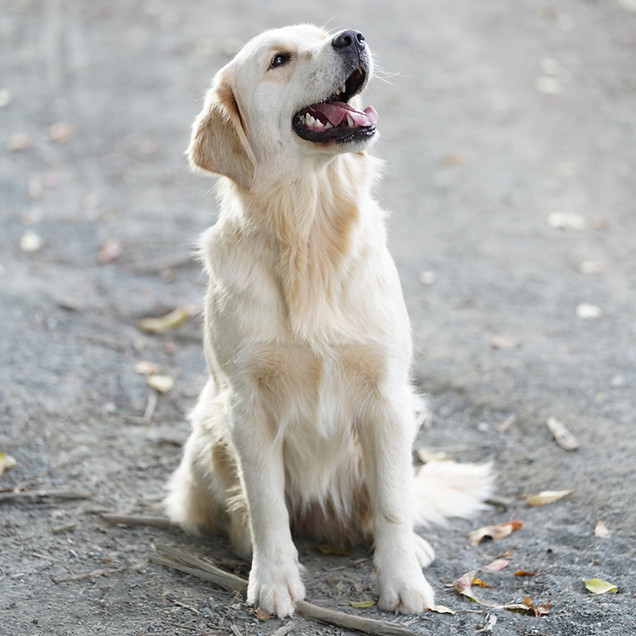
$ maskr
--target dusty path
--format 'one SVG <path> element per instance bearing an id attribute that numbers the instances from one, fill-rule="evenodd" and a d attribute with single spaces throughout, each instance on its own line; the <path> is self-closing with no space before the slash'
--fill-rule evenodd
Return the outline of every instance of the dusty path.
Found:
<path id="1" fill-rule="evenodd" d="M 423 531 L 439 554 L 428 574 L 442 604 L 461 611 L 454 615 L 426 614 L 409 625 L 422 634 L 626 634 L 634 630 L 635 556 L 636 249 L 636 7 L 633 0 L 518 2 L 427 1 L 323 3 L 259 2 L 5 0 L 0 15 L 0 451 L 14 456 L 18 464 L 0 477 L 0 489 L 59 489 L 90 494 L 90 499 L 0 502 L 0 632 L 10 634 L 273 634 L 282 627 L 278 620 L 261 621 L 237 598 L 150 562 L 154 543 L 165 543 L 219 560 L 225 568 L 245 574 L 222 541 L 195 540 L 165 529 L 109 527 L 92 510 L 157 512 L 165 479 L 176 463 L 188 429 L 184 418 L 205 378 L 197 317 L 163 335 L 148 335 L 136 327 L 141 318 L 200 304 L 203 279 L 189 255 L 191 240 L 216 217 L 209 181 L 188 174 L 181 154 L 208 79 L 240 42 L 266 28 L 304 20 L 363 30 L 389 81 L 374 83 L 368 98 L 379 112 L 383 139 L 374 151 L 388 162 L 380 198 L 391 211 L 391 240 L 414 324 L 417 381 L 429 395 L 435 419 L 420 443 L 463 459 L 494 458 L 500 473 L 500 492 L 513 503 L 478 520 Z M 348 602 L 373 598 L 372 568 L 365 552 L 328 557 L 301 543 L 301 557 L 308 570 L 308 600 L 333 608 L 391 620 L 372 609 L 354 610 Z M 443 585 L 509 551 L 510 566 L 500 572 L 479 574 L 495 589 L 478 589 L 479 597 L 500 604 L 524 600 L 553 603 L 549 616 L 535 617 L 476 606 Z M 515 517 L 525 524 L 506 540 L 469 547 L 468 531 Z M 174 390 L 158 395 L 134 367 L 144 360 L 175 380 Z M 558 447 L 544 424 L 552 415 L 578 437 L 578 451 Z M 532 508 L 516 495 L 572 488 L 573 494 L 548 506 Z M 596 576 L 618 585 L 618 594 L 590 595 L 581 581 Z M 297 618 L 291 634 L 340 633 Z M 593 534 L 598 518 L 610 529 L 608 539 Z M 537 576 L 513 576 L 520 569 Z"/>

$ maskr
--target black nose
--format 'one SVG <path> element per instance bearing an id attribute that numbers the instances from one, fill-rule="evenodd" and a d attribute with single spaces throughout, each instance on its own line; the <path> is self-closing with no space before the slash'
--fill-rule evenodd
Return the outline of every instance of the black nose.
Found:
<path id="1" fill-rule="evenodd" d="M 365 46 L 365 37 L 361 32 L 354 30 L 345 30 L 335 36 L 332 42 L 333 47 L 338 50 L 344 50 L 352 48 L 356 48 L 363 49 Z"/>

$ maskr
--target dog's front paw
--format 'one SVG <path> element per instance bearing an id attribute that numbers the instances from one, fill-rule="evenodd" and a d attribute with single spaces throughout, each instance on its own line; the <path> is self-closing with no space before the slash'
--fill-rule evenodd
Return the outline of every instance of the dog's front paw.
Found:
<path id="1" fill-rule="evenodd" d="M 427 581 L 416 563 L 411 567 L 400 570 L 391 567 L 387 572 L 378 571 L 378 579 L 380 594 L 378 605 L 380 609 L 407 614 L 418 614 L 435 605 L 433 589 Z"/>
<path id="2" fill-rule="evenodd" d="M 300 567 L 297 562 L 292 561 L 291 563 L 274 565 L 260 565 L 255 562 L 252 567 L 249 578 L 247 597 L 247 602 L 281 618 L 291 616 L 294 612 L 296 602 L 304 599 L 305 590 L 300 573 Z"/>

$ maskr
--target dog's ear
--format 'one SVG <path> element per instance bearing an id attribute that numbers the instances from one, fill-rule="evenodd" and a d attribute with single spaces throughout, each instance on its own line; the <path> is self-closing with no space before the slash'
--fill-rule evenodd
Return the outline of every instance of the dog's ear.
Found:
<path id="1" fill-rule="evenodd" d="M 239 109 L 234 93 L 229 83 L 218 75 L 206 96 L 204 107 L 194 122 L 189 146 L 186 153 L 189 158 L 191 166 L 229 177 L 244 189 L 251 189 L 255 167 L 255 159 L 247 138 L 244 121 Z"/>

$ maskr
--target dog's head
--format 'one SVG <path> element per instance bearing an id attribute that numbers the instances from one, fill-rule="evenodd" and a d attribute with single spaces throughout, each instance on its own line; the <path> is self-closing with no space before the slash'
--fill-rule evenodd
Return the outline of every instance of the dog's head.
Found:
<path id="1" fill-rule="evenodd" d="M 231 62 L 218 72 L 206 97 L 204 107 L 195 122 L 188 154 L 193 166 L 229 177 L 243 188 L 250 188 L 259 169 L 283 170 L 296 168 L 307 155 L 327 157 L 341 152 L 362 150 L 374 136 L 377 114 L 371 106 L 361 111 L 358 96 L 368 83 L 373 67 L 371 54 L 362 34 L 353 30 L 346 30 L 333 35 L 311 25 L 298 25 L 265 32 L 247 43 Z"/>

